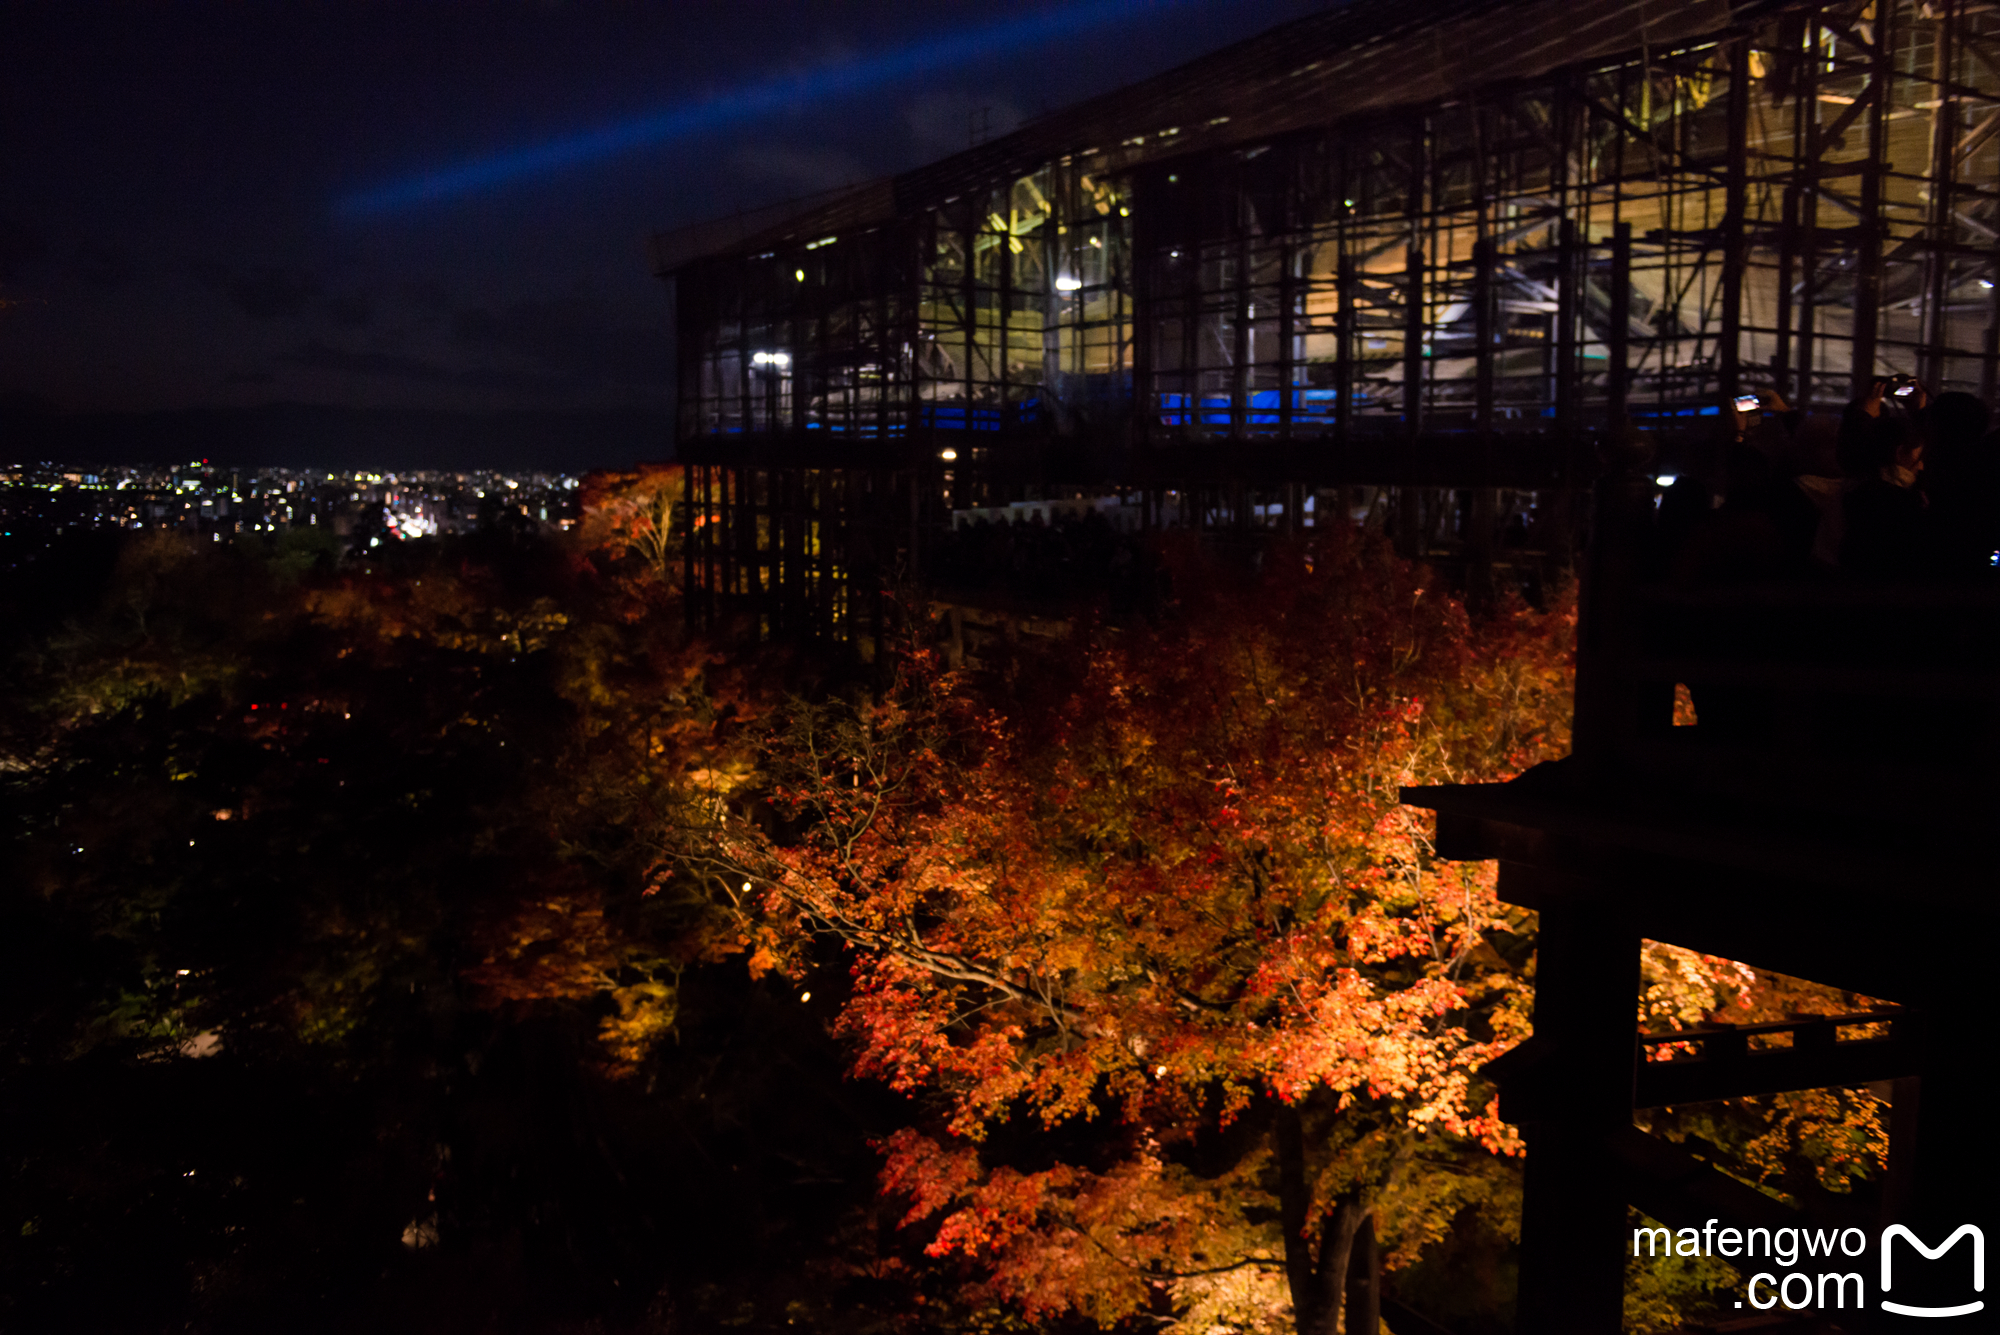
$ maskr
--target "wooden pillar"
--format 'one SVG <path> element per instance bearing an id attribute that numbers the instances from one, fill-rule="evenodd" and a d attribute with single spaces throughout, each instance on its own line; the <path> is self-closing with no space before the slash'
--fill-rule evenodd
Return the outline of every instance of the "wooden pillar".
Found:
<path id="1" fill-rule="evenodd" d="M 1615 780 L 1627 741 L 1635 734 L 1672 727 L 1673 687 L 1632 681 L 1627 665 L 1636 652 L 1632 590 L 1642 577 L 1650 547 L 1653 512 L 1652 481 L 1641 468 L 1646 461 L 1629 440 L 1612 442 L 1627 453 L 1613 461 L 1613 470 L 1597 482 L 1588 549 L 1582 573 L 1572 749 L 1576 764 L 1592 783 Z"/>
<path id="2" fill-rule="evenodd" d="M 1291 238 L 1280 247 L 1281 258 L 1278 347 L 1279 374 L 1278 437 L 1284 440 L 1291 440 L 1298 361 L 1296 354 L 1296 318 L 1300 301 L 1296 270 L 1311 253 L 1310 243 Z"/>
<path id="3" fill-rule="evenodd" d="M 1405 314 L 1403 369 L 1403 415 L 1406 434 L 1413 441 L 1420 434 L 1423 379 L 1423 352 L 1427 327 L 1424 315 L 1424 258 L 1421 249 L 1413 247 L 1407 251 L 1404 290 Z"/>
<path id="4" fill-rule="evenodd" d="M 1817 223 L 1822 146 L 1818 84 L 1821 61 L 1810 56 L 1800 61 L 1799 86 L 1796 98 L 1798 161 L 1795 192 L 1797 228 L 1793 236 L 1798 271 L 1796 312 L 1798 320 L 1796 347 L 1798 382 L 1791 406 L 1802 410 L 1812 406 L 1815 388 L 1815 312 L 1819 288 Z M 1806 24 L 1807 38 L 1816 44 L 1822 30 L 1815 15 Z"/>
<path id="5" fill-rule="evenodd" d="M 1235 289 L 1231 299 L 1234 330 L 1230 395 L 1229 437 L 1241 440 L 1247 433 L 1252 384 L 1251 367 L 1254 351 L 1251 339 L 1251 311 L 1249 271 L 1251 266 L 1250 231 L 1244 220 L 1238 216 L 1235 246 Z"/>
<path id="6" fill-rule="evenodd" d="M 1335 362 L 1335 382 L 1337 399 L 1336 440 L 1343 447 L 1352 440 L 1352 423 L 1355 410 L 1354 375 L 1354 349 L 1358 325 L 1355 307 L 1359 287 L 1353 257 L 1346 253 L 1344 239 L 1337 269 L 1337 296 Z"/>
<path id="7" fill-rule="evenodd" d="M 687 620 L 690 629 L 712 629 L 714 619 L 712 563 L 709 546 L 711 539 L 710 466 L 702 464 L 692 466 L 687 473 L 687 494 L 692 504 L 685 507 L 689 512 L 689 531 L 683 545 L 683 583 Z"/>
<path id="8" fill-rule="evenodd" d="M 1931 212 L 1923 329 L 1923 344 L 1917 374 L 1935 393 L 1943 389 L 1948 368 L 1949 322 L 1945 302 L 1950 285 L 1951 246 L 1955 223 L 1956 128 L 1961 112 L 1958 98 L 1949 94 L 1954 64 L 1954 41 L 1959 20 L 1955 0 L 1946 0 L 1934 26 L 1933 73 L 1941 97 L 1934 109 L 1930 176 Z"/>
<path id="9" fill-rule="evenodd" d="M 1475 428 L 1482 442 L 1488 442 L 1492 433 L 1495 405 L 1495 375 L 1497 332 L 1495 289 L 1495 242 L 1490 236 L 1482 236 L 1475 243 L 1474 281 L 1472 294 L 1475 337 Z"/>
<path id="10" fill-rule="evenodd" d="M 1612 241 L 1607 346 L 1609 381 L 1607 387 L 1607 428 L 1616 432 L 1624 427 L 1628 411 L 1627 397 L 1630 375 L 1629 362 L 1632 228 L 1630 222 L 1616 223 Z"/>
<path id="11" fill-rule="evenodd" d="M 1465 497 L 1467 504 L 1464 520 L 1464 548 L 1467 560 L 1465 597 L 1469 607 L 1482 608 L 1491 606 L 1496 592 L 1494 585 L 1494 557 L 1499 525 L 1499 491 L 1492 486 L 1479 486 L 1469 490 Z"/>
<path id="12" fill-rule="evenodd" d="M 1636 1000 L 1639 988 L 1639 937 L 1627 922 L 1598 906 L 1550 904 L 1540 914 L 1536 964 L 1535 1039 L 1550 1046 L 1552 1070 L 1542 1075 L 1560 1082 L 1562 1097 L 1540 1101 L 1544 1119 L 1523 1125 L 1526 1140 L 1520 1285 L 1516 1324 L 1518 1335 L 1614 1335 L 1622 1329 L 1627 1201 L 1607 1149 L 1608 1136 L 1630 1126 L 1636 1041 Z"/>
<path id="13" fill-rule="evenodd" d="M 1406 558 L 1421 559 L 1427 546 L 1422 521 L 1421 489 L 1406 480 L 1395 488 L 1396 506 L 1394 545 L 1398 554 Z"/>
<path id="14" fill-rule="evenodd" d="M 1776 283 L 1775 348 L 1771 363 L 1772 382 L 1781 395 L 1791 390 L 1791 370 L 1793 323 L 1793 289 L 1796 269 L 1795 250 L 1798 230 L 1799 190 L 1795 184 L 1786 184 L 1782 196 Z"/>
<path id="15" fill-rule="evenodd" d="M 1558 436 L 1566 442 L 1576 436 L 1580 372 L 1579 326 L 1582 248 L 1575 220 L 1565 217 L 1560 221 L 1558 229 L 1557 327 L 1555 341 L 1555 423 Z"/>
<path id="16" fill-rule="evenodd" d="M 1731 399 L 1742 392 L 1741 358 L 1743 297 L 1747 271 L 1747 240 L 1744 233 L 1747 210 L 1747 150 L 1749 99 L 1749 39 L 1739 39 L 1729 47 L 1728 136 L 1723 236 L 1724 248 L 1721 301 L 1721 325 L 1717 360 L 1721 396 Z"/>
<path id="17" fill-rule="evenodd" d="M 1991 1026 L 1986 981 L 1990 969 L 1976 940 L 1940 945 L 1935 983 L 1920 1003 L 1923 1013 L 1921 1079 L 1897 1082 L 1890 1120 L 1892 1178 L 1886 1206 L 1928 1246 L 1937 1248 L 1964 1224 L 1980 1228 L 1988 1246 L 2000 1239 L 2000 1167 L 1983 1146 L 1991 1134 Z M 1996 1306 L 1990 1283 L 1984 1293 L 1971 1289 L 1972 1255 L 1966 1239 L 1943 1257 L 1929 1261 L 1900 1240 L 1892 1253 L 1894 1284 L 1884 1297 L 1904 1305 L 1948 1308 L 1983 1300 L 1986 1312 L 1952 1321 L 1870 1312 L 1868 1332 L 1924 1331 L 1990 1323 Z"/>
<path id="18" fill-rule="evenodd" d="M 1882 282 L 1882 176 L 1889 166 L 1887 159 L 1887 111 L 1891 88 L 1892 5 L 1879 5 L 1874 31 L 1875 51 L 1872 61 L 1868 118 L 1870 151 L 1862 166 L 1852 339 L 1850 396 L 1858 398 L 1866 393 L 1876 374 L 1878 330 Z"/>
<path id="19" fill-rule="evenodd" d="M 1408 187 L 1408 213 L 1412 230 L 1406 257 L 1404 292 L 1405 312 L 1403 362 L 1404 381 L 1403 404 L 1404 429 L 1409 440 L 1415 441 L 1420 432 L 1424 367 L 1424 345 L 1428 328 L 1424 306 L 1424 224 L 1429 183 L 1428 126 L 1420 119 L 1413 122 Z"/>

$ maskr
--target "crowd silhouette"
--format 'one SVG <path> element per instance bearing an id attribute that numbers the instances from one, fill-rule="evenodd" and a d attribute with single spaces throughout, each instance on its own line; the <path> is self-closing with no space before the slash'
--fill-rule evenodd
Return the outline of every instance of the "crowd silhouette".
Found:
<path id="1" fill-rule="evenodd" d="M 1744 397 L 1724 411 L 1725 437 L 1712 467 L 1681 474 L 1661 497 L 1658 528 L 1664 573 L 1675 584 L 1697 587 L 1785 579 L 1973 581 L 1992 576 L 2000 553 L 2000 433 L 1992 432 L 1990 408 L 1975 395 L 1955 390 L 1932 397 L 1914 379 L 1880 379 L 1838 415 L 1815 415 L 1793 409 L 1776 393 Z"/>
<path id="2" fill-rule="evenodd" d="M 1653 575 L 1683 589 L 1794 580 L 1973 582 L 2000 577 L 2000 438 L 1987 403 L 1963 390 L 1931 395 L 1910 377 L 1882 378 L 1837 414 L 1795 410 L 1777 393 L 1748 395 L 1724 405 L 1720 438 L 1702 461 L 1664 482 L 1654 533 Z M 933 552 L 931 572 L 938 589 L 956 597 L 1033 607 L 1100 601 L 1114 614 L 1144 613 L 1159 606 L 1167 584 L 1155 545 L 1091 505 L 1049 505 L 963 515 Z"/>

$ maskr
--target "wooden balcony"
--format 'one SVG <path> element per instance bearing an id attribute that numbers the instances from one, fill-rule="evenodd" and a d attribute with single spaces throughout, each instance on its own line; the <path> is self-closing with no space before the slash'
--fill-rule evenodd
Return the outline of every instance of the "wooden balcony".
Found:
<path id="1" fill-rule="evenodd" d="M 1540 913 L 1534 1036 L 1489 1068 L 1528 1142 L 1519 1323 L 1523 1335 L 1588 1335 L 1619 1330 L 1627 1205 L 1637 1205 L 1669 1225 L 1843 1219 L 1870 1234 L 1900 1221 L 1936 1242 L 1967 1222 L 1998 1238 L 1994 1155 L 1985 1148 L 2000 875 L 2000 583 L 1886 584 L 1825 579 L 1685 587 L 1662 580 L 1650 479 L 1626 472 L 1600 482 L 1580 620 L 1574 754 L 1503 784 L 1406 789 L 1404 800 L 1437 812 L 1437 850 L 1447 858 L 1500 860 L 1499 896 Z M 1878 1199 L 1806 1201 L 1796 1211 L 1633 1127 L 1633 1109 L 1758 1093 L 1895 1080 L 1891 1171 Z M 1642 1036 L 1635 1027 L 1640 942 L 1659 940 L 1882 998 L 1893 1009 L 1807 1022 Z M 1870 1309 L 1867 1331 L 1898 1329 L 1913 1319 Z M 1691 695 L 1696 721 L 1675 725 L 1676 692 Z M 1927 1281 L 1963 1290 L 1964 1274 Z"/>

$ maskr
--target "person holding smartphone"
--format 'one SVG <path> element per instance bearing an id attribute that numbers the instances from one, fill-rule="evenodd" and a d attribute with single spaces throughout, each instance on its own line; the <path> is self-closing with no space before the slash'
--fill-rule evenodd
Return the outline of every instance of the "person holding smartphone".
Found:
<path id="1" fill-rule="evenodd" d="M 1843 533 L 1838 552 L 1842 570 L 1863 577 L 1908 577 L 1924 572 L 1930 549 L 1925 496 L 1916 484 L 1923 467 L 1924 442 L 1919 416 L 1929 397 L 1915 379 L 1900 376 L 1874 382 L 1870 394 L 1852 404 L 1841 431 L 1840 462 L 1848 484 L 1843 499 Z M 1905 411 L 1884 412 L 1889 400 Z"/>

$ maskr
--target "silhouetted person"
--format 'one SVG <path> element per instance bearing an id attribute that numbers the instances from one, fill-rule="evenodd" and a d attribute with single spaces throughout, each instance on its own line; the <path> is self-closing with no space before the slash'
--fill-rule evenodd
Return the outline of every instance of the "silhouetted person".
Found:
<path id="1" fill-rule="evenodd" d="M 1821 526 L 1821 508 L 1801 478 L 1795 477 L 1790 467 L 1798 452 L 1795 437 L 1800 419 L 1777 394 L 1760 396 L 1759 412 L 1734 414 L 1741 428 L 1724 449 L 1720 503 L 1686 542 L 1678 544 L 1670 573 L 1676 583 L 1689 587 L 1713 587 L 1803 576 L 1811 572 L 1814 545 Z M 1665 504 L 1662 500 L 1662 529 L 1671 531 Z"/>
<path id="2" fill-rule="evenodd" d="M 1996 551 L 2000 551 L 2000 438 L 1988 433 L 1990 414 L 1986 404 L 1970 393 L 1953 392 L 1940 395 L 1926 412 L 1926 438 L 1921 485 L 1929 501 L 1929 519 L 1939 572 L 1969 578 L 1992 570 Z"/>
<path id="3" fill-rule="evenodd" d="M 1851 485 L 1843 500 L 1844 534 L 1840 549 L 1840 565 L 1846 573 L 1866 578 L 1908 578 L 1935 568 L 1924 493 L 1916 486 L 1923 464 L 1924 442 L 1912 421 L 1906 416 L 1883 414 L 1843 438 L 1843 460 Z"/>

